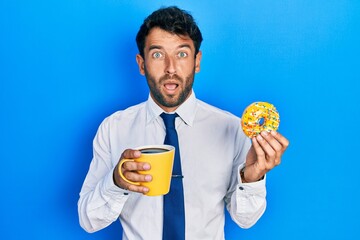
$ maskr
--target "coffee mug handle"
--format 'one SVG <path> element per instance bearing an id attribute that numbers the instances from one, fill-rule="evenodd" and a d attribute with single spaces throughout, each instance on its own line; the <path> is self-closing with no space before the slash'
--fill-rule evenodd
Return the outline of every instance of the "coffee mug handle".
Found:
<path id="1" fill-rule="evenodd" d="M 121 160 L 118 167 L 118 171 L 122 179 L 128 183 L 132 184 L 133 185 L 140 185 L 140 183 L 138 182 L 133 182 L 125 178 L 121 170 L 122 166 L 125 162 L 134 162 L 134 159 L 125 159 Z"/>

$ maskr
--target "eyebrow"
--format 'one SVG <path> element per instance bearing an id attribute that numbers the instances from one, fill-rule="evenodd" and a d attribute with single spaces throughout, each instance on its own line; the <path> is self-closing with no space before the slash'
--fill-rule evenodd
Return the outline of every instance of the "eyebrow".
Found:
<path id="1" fill-rule="evenodd" d="M 159 45 L 152 45 L 149 47 L 149 51 L 153 50 L 154 49 L 163 49 L 163 47 Z M 187 48 L 191 49 L 191 48 L 190 44 L 183 44 L 181 45 L 180 45 L 177 47 L 178 49 L 183 48 Z"/>
<path id="2" fill-rule="evenodd" d="M 149 47 L 149 51 L 153 50 L 154 49 L 162 49 L 164 48 L 158 45 L 152 45 Z"/>
<path id="3" fill-rule="evenodd" d="M 187 48 L 191 49 L 191 48 L 190 44 L 183 44 L 178 47 L 179 48 Z"/>

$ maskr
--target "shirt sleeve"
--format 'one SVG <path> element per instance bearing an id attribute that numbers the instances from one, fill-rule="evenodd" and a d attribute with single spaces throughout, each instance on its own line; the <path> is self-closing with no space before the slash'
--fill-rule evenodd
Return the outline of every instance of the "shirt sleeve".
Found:
<path id="1" fill-rule="evenodd" d="M 233 221 L 242 228 L 249 228 L 255 224 L 263 214 L 266 208 L 266 175 L 263 180 L 251 183 L 241 183 L 240 171 L 245 165 L 246 156 L 248 151 L 251 146 L 251 142 L 242 132 L 240 127 L 237 137 L 236 143 L 239 148 L 238 152 L 234 160 L 233 173 L 231 186 L 229 191 L 225 200 L 227 209 L 228 210 Z"/>
<path id="2" fill-rule="evenodd" d="M 94 232 L 106 227 L 116 220 L 117 220 L 130 193 L 127 191 L 118 187 L 114 184 L 113 177 L 114 164 L 112 163 L 110 146 L 109 141 L 109 134 L 108 119 L 106 119 L 100 126 L 93 142 L 93 158 L 91 162 L 89 170 L 83 184 L 78 202 L 78 209 L 79 221 L 82 228 L 88 232 Z"/>
<path id="3" fill-rule="evenodd" d="M 266 189 L 265 185 L 266 181 L 266 175 L 263 180 L 251 183 L 242 183 L 241 180 L 240 173 L 238 179 L 238 183 L 234 192 L 231 197 L 231 203 L 230 214 L 232 218 L 240 227 L 245 228 L 249 228 L 255 224 L 260 218 L 263 214 L 266 208 Z M 238 169 L 238 174 L 243 166 L 241 165 Z"/>

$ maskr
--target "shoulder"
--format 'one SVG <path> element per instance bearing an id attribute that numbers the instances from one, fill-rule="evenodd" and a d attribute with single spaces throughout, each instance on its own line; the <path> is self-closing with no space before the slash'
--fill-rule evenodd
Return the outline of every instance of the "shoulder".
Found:
<path id="1" fill-rule="evenodd" d="M 146 102 L 143 102 L 136 105 L 126 108 L 127 109 L 117 111 L 110 115 L 105 118 L 101 124 L 102 125 L 107 125 L 107 126 L 119 123 L 120 122 L 131 122 L 140 114 L 142 114 L 146 112 L 145 108 L 146 104 Z"/>
<path id="2" fill-rule="evenodd" d="M 242 146 L 244 144 L 248 142 L 246 137 L 242 130 L 240 117 L 239 117 L 228 111 L 219 108 L 204 102 L 200 100 L 196 100 L 198 101 L 197 106 L 196 120 L 197 126 L 201 125 L 203 129 L 206 128 L 211 132 L 216 132 L 217 136 L 221 136 L 221 134 L 224 134 L 224 139 L 234 139 L 234 141 L 238 146 Z"/>
<path id="3" fill-rule="evenodd" d="M 240 120 L 241 119 L 237 116 L 228 111 L 224 110 L 209 104 L 205 102 L 198 99 L 197 100 L 198 110 L 201 115 L 205 115 L 207 117 L 212 117 L 220 119 L 218 120 L 223 120 L 227 121 L 234 122 L 238 123 Z"/>
<path id="4" fill-rule="evenodd" d="M 228 111 L 219 108 L 204 102 L 200 100 L 197 100 L 197 111 L 195 119 L 195 122 L 199 124 L 200 123 L 205 126 L 205 125 L 209 128 L 213 129 L 214 127 L 220 131 L 224 131 L 228 132 L 229 131 L 235 133 L 241 131 L 241 121 L 239 117 L 235 115 Z"/>

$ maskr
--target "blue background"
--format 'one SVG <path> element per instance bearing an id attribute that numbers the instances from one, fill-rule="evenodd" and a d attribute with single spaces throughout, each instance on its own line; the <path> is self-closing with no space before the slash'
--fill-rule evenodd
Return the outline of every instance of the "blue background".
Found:
<path id="1" fill-rule="evenodd" d="M 196 19 L 204 36 L 201 72 L 196 76 L 194 89 L 199 98 L 240 116 L 247 105 L 258 100 L 272 102 L 278 109 L 281 116 L 280 131 L 292 142 L 280 166 L 268 174 L 268 207 L 264 215 L 253 228 L 246 230 L 240 229 L 227 217 L 225 231 L 228 239 L 360 239 L 359 206 L 359 129 L 360 109 L 359 105 L 360 55 L 360 1 L 354 0 L 287 0 L 279 1 L 261 0 L 257 1 L 241 0 L 208 1 L 78 0 L 47 1 L 1 0 L 0 5 L 0 146 L 1 150 L 0 201 L 0 239 L 120 239 L 121 228 L 118 221 L 103 230 L 90 235 L 79 227 L 77 213 L 78 195 L 92 156 L 92 140 L 101 121 L 115 111 L 146 100 L 148 92 L 145 80 L 138 72 L 135 57 L 137 51 L 134 38 L 140 25 L 147 15 L 161 6 L 177 5 L 190 11 Z"/>

